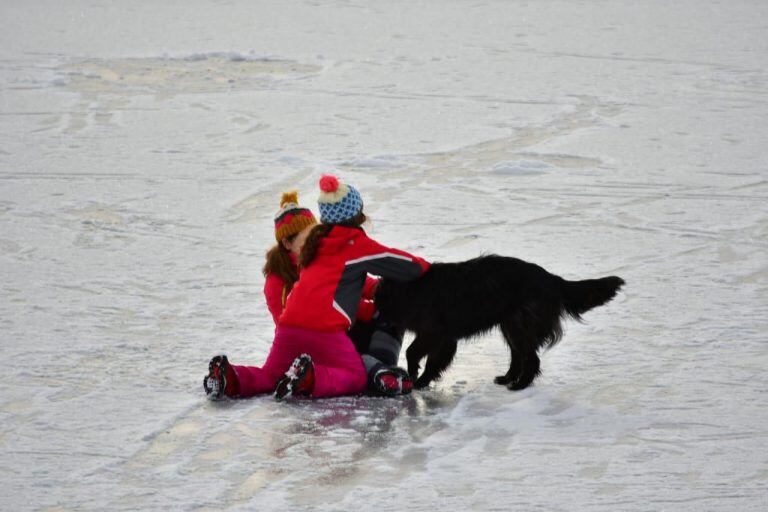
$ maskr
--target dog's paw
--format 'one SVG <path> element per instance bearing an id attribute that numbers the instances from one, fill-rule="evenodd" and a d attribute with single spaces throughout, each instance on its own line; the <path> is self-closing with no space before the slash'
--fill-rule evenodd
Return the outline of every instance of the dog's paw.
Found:
<path id="1" fill-rule="evenodd" d="M 511 379 L 511 378 L 506 375 L 499 375 L 494 378 L 494 383 L 499 385 L 503 385 L 505 386 L 509 384 Z"/>
<path id="2" fill-rule="evenodd" d="M 532 382 L 522 382 L 518 380 L 514 380 L 512 381 L 507 383 L 506 386 L 508 390 L 513 391 L 517 391 L 522 390 L 528 387 L 531 383 Z"/>
<path id="3" fill-rule="evenodd" d="M 413 385 L 414 389 L 423 389 L 429 386 L 429 385 L 431 381 L 427 379 L 421 378 L 420 378 L 415 381 Z"/>

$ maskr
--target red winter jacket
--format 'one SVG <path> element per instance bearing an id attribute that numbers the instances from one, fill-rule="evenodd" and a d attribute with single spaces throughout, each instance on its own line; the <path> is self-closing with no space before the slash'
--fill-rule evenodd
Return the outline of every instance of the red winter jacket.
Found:
<path id="1" fill-rule="evenodd" d="M 302 272 L 288 298 L 285 309 L 279 319 L 279 325 L 293 326 L 318 331 L 345 331 L 349 329 L 362 295 L 367 273 L 399 281 L 409 281 L 417 279 L 429 268 L 429 262 L 399 250 L 386 247 L 369 238 L 361 228 L 335 226 L 326 237 L 321 240 L 314 260 Z"/>
<path id="2" fill-rule="evenodd" d="M 266 301 L 268 309 L 272 316 L 276 325 L 285 307 L 288 296 L 290 292 L 284 279 L 275 273 L 271 273 L 266 276 L 263 291 Z M 375 306 L 373 300 L 378 280 L 369 276 L 366 279 L 361 299 L 356 314 L 356 319 L 365 322 L 370 322 L 375 312 Z M 294 254 L 290 252 L 289 256 L 294 267 L 297 268 L 297 262 Z"/>

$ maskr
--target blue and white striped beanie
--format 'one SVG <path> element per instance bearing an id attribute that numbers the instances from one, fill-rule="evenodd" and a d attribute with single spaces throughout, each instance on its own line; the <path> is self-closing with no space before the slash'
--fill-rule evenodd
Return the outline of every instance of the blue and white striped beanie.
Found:
<path id="1" fill-rule="evenodd" d="M 353 186 L 342 183 L 336 176 L 330 175 L 323 175 L 320 180 L 319 185 L 321 191 L 318 201 L 321 222 L 327 224 L 336 224 L 351 220 L 361 212 L 363 207 L 363 202 L 359 193 Z"/>

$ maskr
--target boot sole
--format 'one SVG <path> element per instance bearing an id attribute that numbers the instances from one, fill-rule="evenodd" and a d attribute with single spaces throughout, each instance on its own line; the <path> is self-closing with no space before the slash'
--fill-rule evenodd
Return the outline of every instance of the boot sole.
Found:
<path id="1" fill-rule="evenodd" d="M 273 395 L 276 401 L 280 402 L 287 398 L 291 397 L 293 394 L 293 389 L 296 384 L 298 384 L 305 375 L 309 368 L 309 365 L 301 366 L 293 377 L 286 376 L 277 383 L 275 391 Z M 279 391 L 284 382 L 288 388 L 282 393 Z M 311 363 L 311 357 L 310 359 L 310 365 Z"/>

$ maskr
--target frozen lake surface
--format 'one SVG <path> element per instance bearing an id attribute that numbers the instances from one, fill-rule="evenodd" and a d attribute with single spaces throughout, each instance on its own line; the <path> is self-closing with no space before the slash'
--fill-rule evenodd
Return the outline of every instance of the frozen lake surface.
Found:
<path id="1" fill-rule="evenodd" d="M 0 353 L 5 368 L 0 403 L 0 508 L 8 510 L 506 510 L 763 511 L 768 505 L 768 351 L 768 3 L 761 1 L 420 1 L 76 2 L 3 2 L 0 6 Z M 210 404 L 200 386 L 210 356 L 224 349 L 235 362 L 259 364 L 268 352 L 273 326 L 261 294 L 263 253 L 272 242 L 272 219 L 282 190 L 298 187 L 306 204 L 314 206 L 317 177 L 330 169 L 358 187 L 365 198 L 372 237 L 436 261 L 456 261 L 491 252 L 520 257 L 573 280 L 618 273 L 628 284 L 615 301 L 586 315 L 586 324 L 567 323 L 564 341 L 542 356 L 543 375 L 531 389 L 513 394 L 491 382 L 509 357 L 498 332 L 460 345 L 455 365 L 434 388 L 399 399 L 348 398 L 281 405 L 268 398 Z"/>

